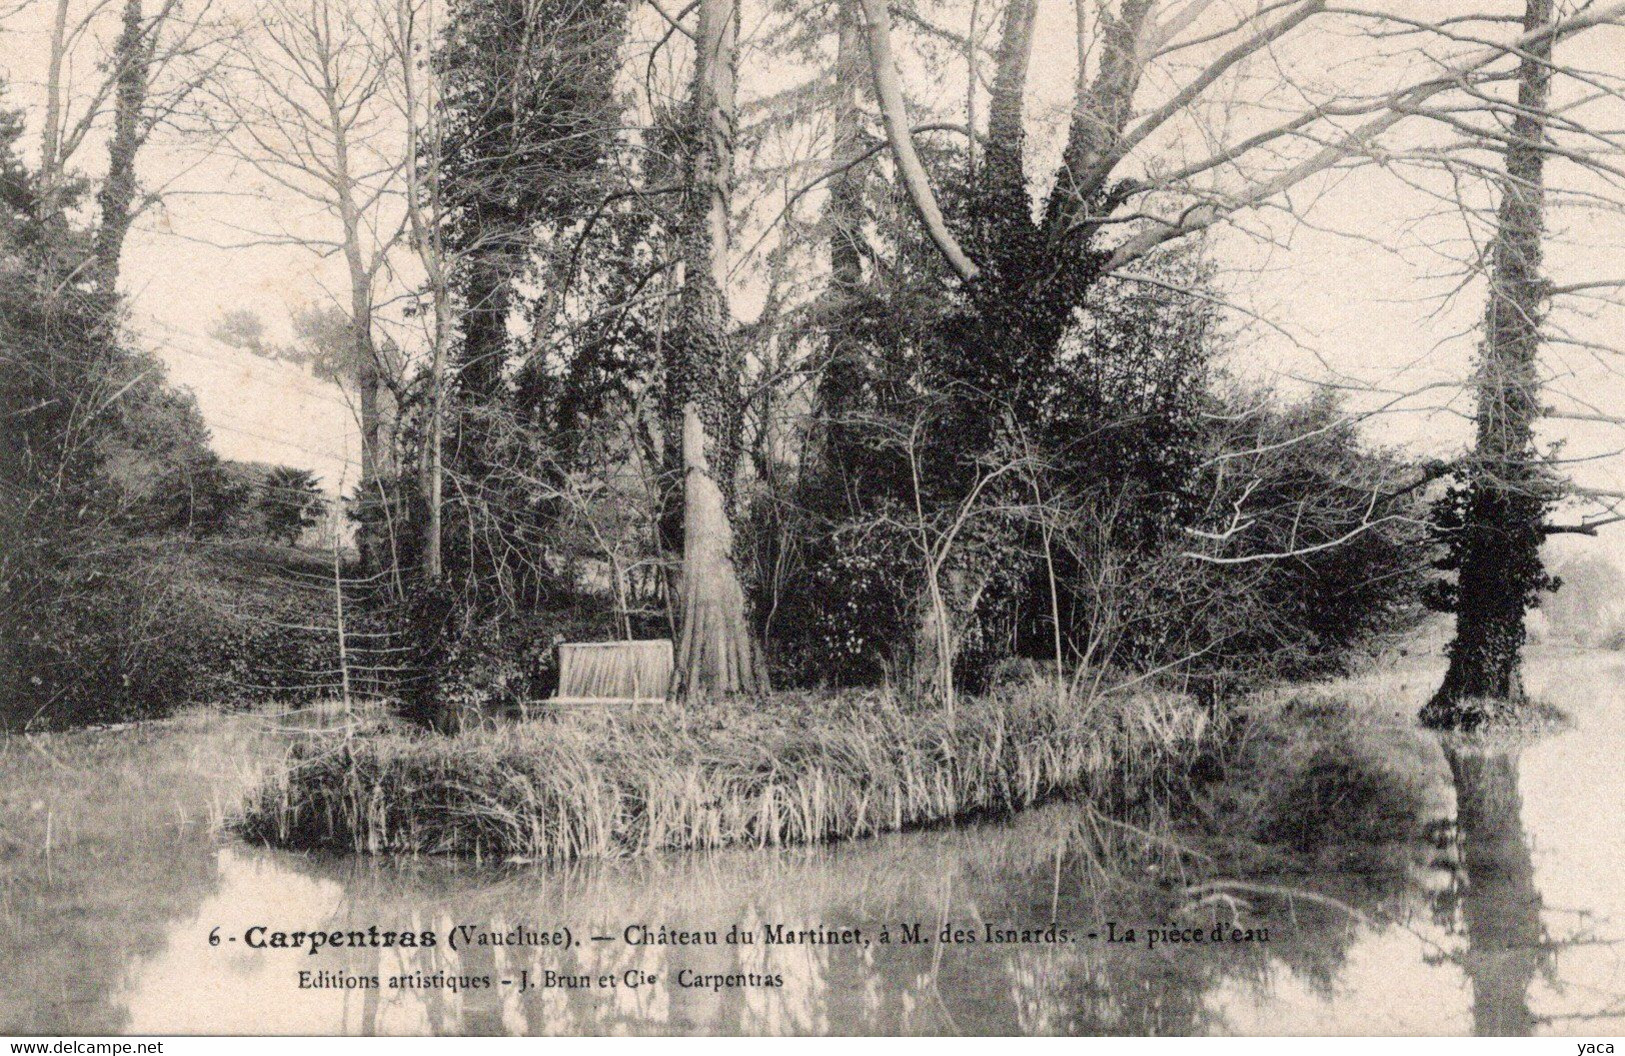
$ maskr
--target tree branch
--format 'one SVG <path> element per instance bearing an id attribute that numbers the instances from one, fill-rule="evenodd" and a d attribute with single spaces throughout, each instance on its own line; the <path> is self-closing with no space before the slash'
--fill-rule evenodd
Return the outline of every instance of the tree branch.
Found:
<path id="1" fill-rule="evenodd" d="M 890 39 L 890 17 L 885 0 L 862 0 L 865 17 L 873 78 L 888 138 L 900 174 L 913 204 L 932 241 L 956 273 L 966 282 L 977 278 L 981 271 L 964 252 L 947 226 L 913 142 L 909 121 L 896 70 Z"/>

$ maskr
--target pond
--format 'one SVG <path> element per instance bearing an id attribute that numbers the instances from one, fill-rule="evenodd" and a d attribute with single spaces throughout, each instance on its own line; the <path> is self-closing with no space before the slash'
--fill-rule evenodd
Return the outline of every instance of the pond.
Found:
<path id="1" fill-rule="evenodd" d="M 309 856 L 260 849 L 222 838 L 187 837 L 86 865 L 127 896 L 90 910 L 52 898 L 8 898 L 5 965 L 22 973 L 31 993 L 0 997 L 0 1031 L 371 1034 L 494 1033 L 1609 1034 L 1625 1030 L 1625 889 L 1617 875 L 1625 854 L 1618 810 L 1625 792 L 1625 663 L 1610 654 L 1547 654 L 1531 664 L 1530 688 L 1574 715 L 1575 726 L 1516 751 L 1436 752 L 1437 779 L 1457 804 L 1455 830 L 1384 849 L 1378 866 L 1280 875 L 1128 875 L 1090 850 L 1082 827 L 1101 824 L 1074 805 L 1055 804 L 1003 823 L 915 833 L 826 848 L 753 850 L 552 867 Z M 337 932 L 345 948 L 250 948 L 279 932 Z M 435 945 L 402 945 L 402 933 L 434 932 Z"/>

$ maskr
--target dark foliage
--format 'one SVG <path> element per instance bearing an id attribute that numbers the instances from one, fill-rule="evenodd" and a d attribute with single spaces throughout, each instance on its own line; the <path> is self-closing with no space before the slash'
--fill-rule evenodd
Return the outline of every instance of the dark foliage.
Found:
<path id="1" fill-rule="evenodd" d="M 293 672 L 317 667 L 304 646 L 284 648 L 258 619 L 310 625 L 309 611 L 229 586 L 240 579 L 206 556 L 219 539 L 252 531 L 256 470 L 222 461 L 208 447 L 208 435 L 193 398 L 166 385 L 163 367 L 153 356 L 126 348 L 118 324 L 118 308 L 86 277 L 91 241 L 62 211 L 44 212 L 38 185 L 14 153 L 22 123 L 10 113 L 0 115 L 0 415 L 7 423 L 0 473 L 0 724 L 35 728 L 159 715 L 190 699 L 224 699 L 251 685 L 277 681 L 298 691 Z M 57 200 L 70 206 L 83 188 L 69 187 Z"/>
<path id="2" fill-rule="evenodd" d="M 0 713 L 0 724 L 12 728 L 48 728 L 161 716 L 193 701 L 225 705 L 259 702 L 298 703 L 338 694 L 339 660 L 332 588 L 322 586 L 309 560 L 245 543 L 198 546 L 182 540 L 133 542 L 105 559 L 76 561 L 72 574 L 60 573 L 49 582 L 49 621 L 32 621 L 9 638 L 8 661 L 23 681 L 12 684 Z"/>
<path id="3" fill-rule="evenodd" d="M 1219 684 L 1255 684 L 1262 679 L 1316 676 L 1338 671 L 1365 647 L 1414 628 L 1426 614 L 1421 599 L 1429 580 L 1431 559 L 1423 487 L 1432 473 L 1395 453 L 1367 446 L 1337 398 L 1325 390 L 1293 403 L 1260 391 L 1238 390 L 1215 402 L 1212 419 L 1226 424 L 1213 435 L 1196 492 L 1204 497 L 1204 511 L 1195 526 L 1210 536 L 1185 538 L 1183 548 L 1206 559 L 1190 563 L 1191 577 L 1171 579 L 1176 591 L 1163 597 L 1161 606 L 1176 614 L 1181 633 L 1167 636 L 1174 655 L 1203 652 L 1199 666 Z"/>
<path id="4" fill-rule="evenodd" d="M 320 489 L 320 482 L 312 471 L 288 466 L 275 466 L 267 473 L 261 486 L 260 509 L 266 536 L 290 546 L 297 544 L 305 533 L 319 524 L 327 509 L 327 503 Z"/>
<path id="5" fill-rule="evenodd" d="M 402 640 L 416 668 L 402 686 L 403 715 L 419 724 L 449 730 L 519 714 L 521 707 L 552 695 L 558 686 L 558 643 L 614 637 L 615 629 L 604 607 L 584 598 L 554 599 L 552 604 L 520 613 L 481 611 L 452 585 L 426 584 L 411 591 L 396 622 L 409 629 Z"/>

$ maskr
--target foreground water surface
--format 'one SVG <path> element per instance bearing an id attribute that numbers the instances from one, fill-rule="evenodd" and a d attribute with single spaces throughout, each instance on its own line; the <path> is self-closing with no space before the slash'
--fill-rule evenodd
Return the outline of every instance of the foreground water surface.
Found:
<path id="1" fill-rule="evenodd" d="M 1090 851 L 1083 811 L 1061 803 L 1003 823 L 890 837 L 835 847 L 666 856 L 657 860 L 548 867 L 308 856 L 253 848 L 227 838 L 146 840 L 141 852 L 78 865 L 117 897 L 8 900 L 4 958 L 28 986 L 0 996 L 0 1032 L 267 1033 L 960 1033 L 1613 1034 L 1625 1029 L 1625 895 L 1619 809 L 1625 797 L 1625 663 L 1610 654 L 1544 656 L 1530 670 L 1531 689 L 1573 714 L 1575 726 L 1518 750 L 1435 754 L 1442 803 L 1455 802 L 1455 831 L 1381 849 L 1379 863 L 1277 875 L 1129 875 Z M 435 931 L 434 948 L 250 949 L 253 927 L 276 931 Z M 847 944 L 768 943 L 776 926 L 862 934 Z M 534 941 L 568 927 L 571 945 L 449 945 L 450 936 L 485 933 Z M 644 943 L 641 929 L 716 933 L 715 946 Z M 743 977 L 743 985 L 702 985 L 719 976 Z M 460 988 L 467 977 L 490 979 L 490 988 Z M 377 978 L 377 989 L 330 985 Z"/>

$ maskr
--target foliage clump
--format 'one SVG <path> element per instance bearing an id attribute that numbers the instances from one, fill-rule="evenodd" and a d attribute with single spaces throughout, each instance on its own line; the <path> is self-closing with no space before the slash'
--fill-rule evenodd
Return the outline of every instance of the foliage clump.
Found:
<path id="1" fill-rule="evenodd" d="M 266 475 L 260 500 L 260 509 L 267 537 L 279 540 L 292 547 L 308 532 L 319 525 L 327 510 L 327 503 L 320 489 L 320 482 L 312 471 L 279 465 Z"/>

